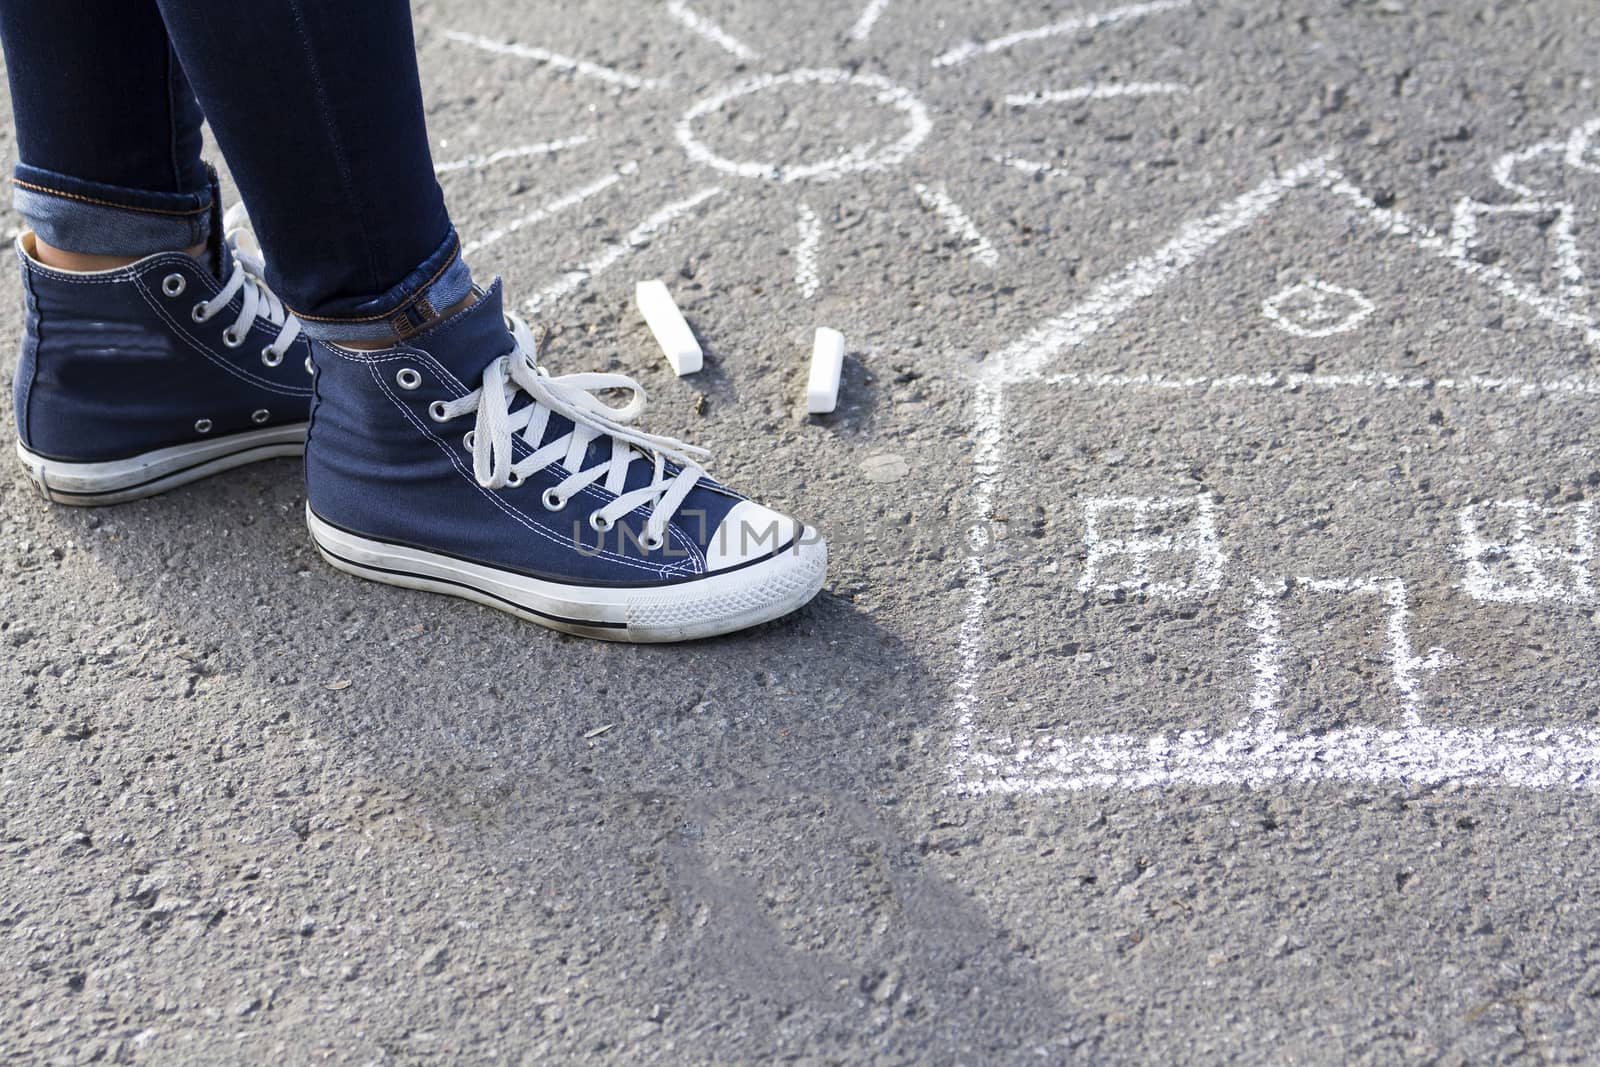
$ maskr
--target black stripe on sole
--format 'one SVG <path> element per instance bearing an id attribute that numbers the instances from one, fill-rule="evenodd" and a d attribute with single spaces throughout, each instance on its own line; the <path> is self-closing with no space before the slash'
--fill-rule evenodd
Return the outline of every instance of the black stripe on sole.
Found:
<path id="1" fill-rule="evenodd" d="M 305 447 L 286 442 L 275 445 L 266 445 L 210 457 L 206 460 L 173 470 L 152 478 L 122 486 L 92 490 L 76 490 L 60 488 L 51 483 L 52 472 L 41 469 L 36 477 L 34 468 L 28 467 L 28 475 L 48 493 L 54 496 L 88 498 L 118 495 L 161 484 L 216 463 L 241 457 L 249 457 L 258 452 L 265 453 L 248 459 L 244 462 L 255 462 L 277 458 L 293 458 L 296 453 L 279 451 L 287 447 L 296 447 L 302 455 Z"/>
<path id="2" fill-rule="evenodd" d="M 377 566 L 352 560 L 316 542 L 318 550 L 332 559 L 337 560 L 359 571 L 366 571 L 447 585 L 471 591 L 504 604 L 518 611 L 561 624 L 589 628 L 627 630 L 627 624 L 622 622 L 606 622 L 572 619 L 534 609 L 468 583 L 442 577 Z"/>

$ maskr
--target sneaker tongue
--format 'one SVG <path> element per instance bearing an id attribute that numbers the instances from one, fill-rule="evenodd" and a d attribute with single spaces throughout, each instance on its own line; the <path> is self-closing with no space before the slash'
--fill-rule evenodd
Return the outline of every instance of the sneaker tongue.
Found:
<path id="1" fill-rule="evenodd" d="M 469 387 L 476 387 L 485 368 L 497 358 L 512 350 L 516 344 L 504 320 L 502 282 L 498 278 L 472 306 L 404 340 L 402 345 L 423 349 Z"/>
<path id="2" fill-rule="evenodd" d="M 226 241 L 218 240 L 216 248 L 212 252 L 210 258 L 217 268 L 215 276 L 219 282 L 225 282 L 232 273 L 234 264 L 232 250 Z"/>

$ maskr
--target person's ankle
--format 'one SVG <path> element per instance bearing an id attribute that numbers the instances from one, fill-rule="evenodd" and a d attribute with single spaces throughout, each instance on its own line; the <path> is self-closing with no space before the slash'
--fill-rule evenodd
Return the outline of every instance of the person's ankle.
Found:
<path id="1" fill-rule="evenodd" d="M 139 261 L 145 256 L 113 256 L 78 252 L 54 247 L 35 235 L 33 241 L 33 252 L 36 259 L 45 266 L 75 272 L 92 272 L 116 269 Z M 206 245 L 202 243 L 182 251 L 193 258 L 200 258 L 206 253 Z"/>
<path id="2" fill-rule="evenodd" d="M 387 339 L 377 340 L 354 340 L 333 342 L 344 348 L 362 351 L 375 351 L 389 348 L 400 342 L 400 338 L 396 336 Z M 469 291 L 466 297 L 440 314 L 433 321 L 437 322 L 449 317 L 473 305 L 479 297 L 475 291 Z"/>

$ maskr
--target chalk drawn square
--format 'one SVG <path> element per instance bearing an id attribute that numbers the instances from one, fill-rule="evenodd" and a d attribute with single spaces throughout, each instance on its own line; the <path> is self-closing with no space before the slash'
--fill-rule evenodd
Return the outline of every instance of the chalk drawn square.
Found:
<path id="1" fill-rule="evenodd" d="M 1463 507 L 1460 513 L 1461 553 L 1467 569 L 1466 588 L 1474 598 L 1487 603 L 1528 604 L 1551 602 L 1586 605 L 1595 603 L 1593 504 L 1586 501 L 1560 506 L 1523 499 L 1480 502 Z"/>
<path id="2" fill-rule="evenodd" d="M 1223 561 L 1215 530 L 1215 503 L 1203 494 L 1183 497 L 1096 497 L 1084 501 L 1084 539 L 1088 554 L 1077 591 L 1104 595 L 1131 594 L 1162 599 L 1181 599 L 1215 591 L 1220 586 Z"/>

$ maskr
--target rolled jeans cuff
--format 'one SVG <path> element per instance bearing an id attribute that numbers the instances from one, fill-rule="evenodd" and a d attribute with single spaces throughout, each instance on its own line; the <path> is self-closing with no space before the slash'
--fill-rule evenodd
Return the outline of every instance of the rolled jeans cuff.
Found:
<path id="1" fill-rule="evenodd" d="M 209 187 L 191 192 L 158 192 L 93 182 L 18 163 L 13 176 L 13 206 L 39 238 L 53 247 L 85 254 L 138 257 L 208 243 L 217 194 L 214 171 Z"/>
<path id="2" fill-rule="evenodd" d="M 379 296 L 351 301 L 336 301 L 310 312 L 291 307 L 309 337 L 332 342 L 402 340 L 427 326 L 470 294 L 473 284 L 469 268 L 462 257 L 460 239 L 453 227 L 437 250 L 396 285 Z"/>

